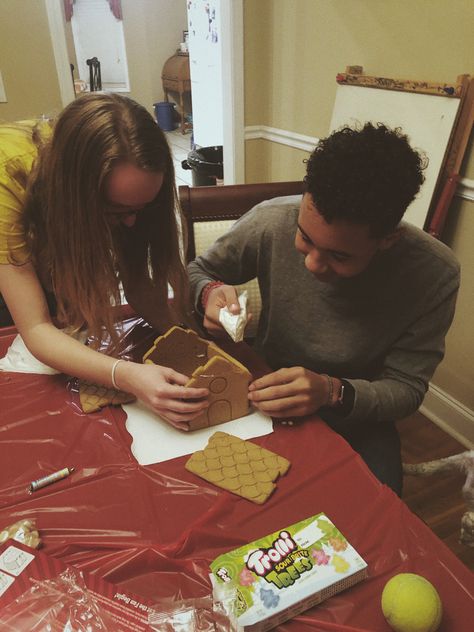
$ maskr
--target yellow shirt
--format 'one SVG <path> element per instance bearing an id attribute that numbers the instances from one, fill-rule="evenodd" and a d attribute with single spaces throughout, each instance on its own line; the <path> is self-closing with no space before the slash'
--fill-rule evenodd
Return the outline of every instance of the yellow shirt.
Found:
<path id="1" fill-rule="evenodd" d="M 38 150 L 32 139 L 32 130 L 39 121 L 23 121 L 18 124 L 6 124 L 0 125 L 0 264 L 17 263 L 25 263 L 29 257 L 22 225 L 22 214 L 25 195 L 25 187 L 13 177 L 12 173 L 20 169 L 26 173 L 30 172 L 34 161 L 37 156 Z M 43 138 L 48 137 L 52 130 L 47 122 L 41 122 L 38 131 Z"/>

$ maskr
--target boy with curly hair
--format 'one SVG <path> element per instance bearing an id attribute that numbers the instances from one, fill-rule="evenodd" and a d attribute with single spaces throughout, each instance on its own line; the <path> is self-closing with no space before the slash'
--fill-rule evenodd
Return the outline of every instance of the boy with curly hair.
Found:
<path id="1" fill-rule="evenodd" d="M 346 127 L 321 140 L 308 160 L 304 195 L 272 199 L 258 205 L 241 218 L 209 251 L 188 266 L 197 309 L 202 311 L 204 327 L 214 336 L 223 331 L 217 314 L 226 304 L 234 314 L 239 310 L 235 286 L 257 276 L 262 297 L 262 308 L 255 345 L 273 371 L 250 385 L 249 398 L 255 407 L 275 418 L 296 418 L 316 413 L 347 440 L 381 481 L 401 495 L 402 481 L 400 442 L 394 422 L 415 412 L 421 404 L 431 378 L 444 353 L 444 339 L 453 318 L 459 282 L 459 265 L 450 249 L 421 230 L 401 220 L 423 182 L 424 158 L 412 148 L 401 130 L 368 123 L 358 130 Z"/>

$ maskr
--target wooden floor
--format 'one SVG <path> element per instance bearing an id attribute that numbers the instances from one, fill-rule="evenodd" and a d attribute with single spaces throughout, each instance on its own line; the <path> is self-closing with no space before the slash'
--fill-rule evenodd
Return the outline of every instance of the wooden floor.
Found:
<path id="1" fill-rule="evenodd" d="M 429 477 L 405 476 L 404 481 L 403 499 L 410 509 L 422 519 L 432 530 L 470 570 L 474 571 L 474 547 L 467 547 L 459 542 L 461 517 L 466 510 L 461 491 L 465 478 L 462 474 L 435 474 Z M 402 443 L 402 460 L 407 463 L 415 463 L 433 460 L 465 451 L 466 447 L 459 443 L 420 413 L 415 414 L 397 423 Z"/>

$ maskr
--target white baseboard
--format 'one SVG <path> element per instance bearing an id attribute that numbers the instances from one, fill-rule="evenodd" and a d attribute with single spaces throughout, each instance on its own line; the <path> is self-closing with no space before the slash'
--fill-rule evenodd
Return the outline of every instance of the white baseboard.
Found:
<path id="1" fill-rule="evenodd" d="M 420 412 L 467 448 L 474 449 L 474 412 L 463 405 L 437 386 L 430 384 L 429 390 L 426 395 L 423 403 L 420 408 Z"/>
<path id="2" fill-rule="evenodd" d="M 457 195 L 465 199 L 472 201 L 474 201 L 474 180 L 466 178 L 462 178 L 459 183 L 456 192 Z"/>
<path id="3" fill-rule="evenodd" d="M 245 140 L 261 139 L 289 146 L 293 148 L 300 149 L 311 153 L 319 141 L 318 138 L 264 125 L 245 126 Z"/>

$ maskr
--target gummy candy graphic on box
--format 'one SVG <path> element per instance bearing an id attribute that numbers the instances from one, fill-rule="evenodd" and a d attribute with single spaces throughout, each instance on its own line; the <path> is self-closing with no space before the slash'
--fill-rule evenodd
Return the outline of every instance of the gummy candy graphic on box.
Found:
<path id="1" fill-rule="evenodd" d="M 260 632 L 268 630 L 327 598 L 351 586 L 367 576 L 367 564 L 325 514 L 320 513 L 218 557 L 211 564 L 211 576 L 217 595 L 224 589 L 234 592 L 233 613 L 239 624 L 245 631 Z"/>
<path id="2" fill-rule="evenodd" d="M 260 588 L 260 592 L 259 595 L 262 602 L 267 608 L 275 608 L 278 604 L 280 599 L 278 595 L 277 595 L 271 590 L 265 590 L 264 588 Z"/>

